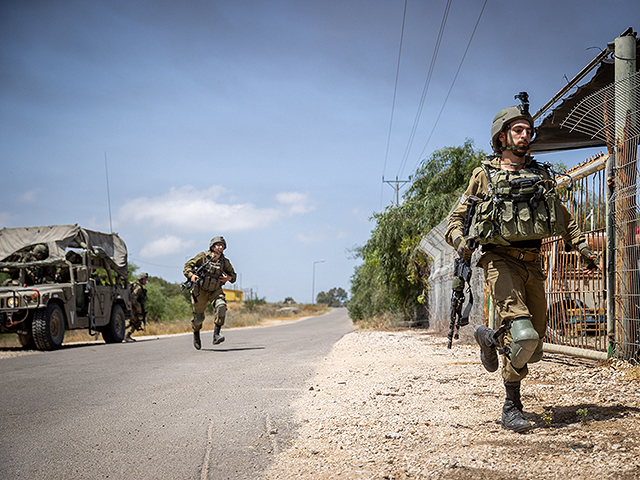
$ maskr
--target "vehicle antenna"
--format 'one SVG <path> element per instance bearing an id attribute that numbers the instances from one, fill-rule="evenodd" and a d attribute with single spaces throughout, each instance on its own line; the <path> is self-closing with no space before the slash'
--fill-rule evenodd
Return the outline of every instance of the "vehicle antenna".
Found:
<path id="1" fill-rule="evenodd" d="M 106 180 L 107 192 L 108 206 L 109 214 L 110 228 L 110 232 L 113 233 L 112 221 L 111 208 L 110 198 L 109 179 L 108 172 L 107 159 L 107 155 L 105 150 L 105 168 Z"/>

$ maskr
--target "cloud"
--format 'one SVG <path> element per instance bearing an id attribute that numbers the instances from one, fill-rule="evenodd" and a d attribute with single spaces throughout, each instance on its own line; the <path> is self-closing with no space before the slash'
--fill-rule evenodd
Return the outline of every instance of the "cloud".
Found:
<path id="1" fill-rule="evenodd" d="M 38 190 L 34 189 L 28 191 L 26 191 L 20 194 L 18 198 L 20 202 L 28 204 L 32 204 L 36 203 Z"/>
<path id="2" fill-rule="evenodd" d="M 145 244 L 140 251 L 140 257 L 145 258 L 150 258 L 167 255 L 178 253 L 191 246 L 194 243 L 190 241 L 185 241 L 178 237 L 171 235 L 167 235 L 161 238 L 151 241 Z"/>
<path id="3" fill-rule="evenodd" d="M 276 195 L 276 199 L 282 204 L 288 206 L 290 215 L 307 213 L 315 208 L 309 204 L 309 200 L 307 195 L 297 192 L 283 192 Z"/>
<path id="4" fill-rule="evenodd" d="M 131 200 L 120 208 L 117 219 L 117 223 L 131 223 L 138 225 L 147 223 L 154 227 L 170 227 L 191 232 L 198 231 L 211 231 L 212 229 L 230 231 L 245 231 L 263 228 L 284 217 L 305 213 L 313 209 L 306 195 L 296 192 L 284 192 L 276 195 L 276 199 L 280 205 L 274 208 L 259 208 L 250 203 L 236 203 L 226 202 L 225 189 L 220 186 L 213 186 L 208 189 L 199 191 L 190 185 L 178 189 L 172 188 L 168 193 L 151 198 L 143 197 Z"/>

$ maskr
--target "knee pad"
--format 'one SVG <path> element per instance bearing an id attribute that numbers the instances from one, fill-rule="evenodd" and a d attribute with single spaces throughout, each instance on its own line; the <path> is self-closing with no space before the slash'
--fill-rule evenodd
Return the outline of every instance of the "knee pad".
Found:
<path id="1" fill-rule="evenodd" d="M 540 339 L 529 318 L 519 318 L 512 321 L 510 331 L 513 340 L 510 346 L 510 359 L 514 368 L 519 369 L 523 368 L 530 360 L 534 353 L 537 349 Z"/>
<path id="2" fill-rule="evenodd" d="M 224 325 L 226 316 L 227 308 L 226 304 L 221 302 L 216 306 L 216 322 L 215 320 L 216 325 L 220 325 L 220 326 Z"/>
<path id="3" fill-rule="evenodd" d="M 528 362 L 529 363 L 533 363 L 537 362 L 541 360 L 543 356 L 543 340 L 539 338 L 538 344 L 534 352 Z"/>

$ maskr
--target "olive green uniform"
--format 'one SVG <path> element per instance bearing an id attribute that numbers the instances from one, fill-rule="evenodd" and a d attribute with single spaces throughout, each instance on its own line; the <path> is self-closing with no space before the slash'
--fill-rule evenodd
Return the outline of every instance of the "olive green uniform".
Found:
<path id="1" fill-rule="evenodd" d="M 483 268 L 487 286 L 502 324 L 507 324 L 514 319 L 529 318 L 540 339 L 544 338 L 547 322 L 546 301 L 544 285 L 545 279 L 540 260 L 541 239 L 535 240 L 513 241 L 505 245 L 494 245 L 489 243 L 482 246 L 482 253 L 477 265 Z M 445 238 L 450 245 L 455 246 L 457 237 L 462 236 L 468 199 L 472 196 L 483 199 L 488 191 L 490 183 L 484 167 L 478 167 L 473 171 L 468 187 L 450 216 Z M 561 235 L 566 244 L 577 251 L 587 246 L 584 235 L 580 231 L 570 212 L 558 201 L 564 231 Z M 516 369 L 508 355 L 503 355 L 502 375 L 505 382 L 517 382 L 523 379 L 528 373 L 527 365 Z M 513 339 L 509 327 L 499 340 L 501 346 L 510 345 Z M 489 157 L 491 168 L 500 169 L 501 157 Z M 524 169 L 531 168 L 533 157 L 526 157 Z M 541 357 L 541 349 L 538 355 L 533 356 L 531 361 L 538 361 Z M 545 169 L 545 179 L 549 176 Z"/>
<path id="2" fill-rule="evenodd" d="M 129 336 L 136 331 L 143 330 L 142 323 L 146 316 L 146 312 L 147 290 L 139 281 L 135 281 L 131 288 L 131 297 L 133 313 L 129 323 L 129 327 L 130 331 L 128 333 Z"/>
<path id="3" fill-rule="evenodd" d="M 195 317 L 192 321 L 192 326 L 195 332 L 201 330 L 205 317 L 205 311 L 208 303 L 213 302 L 215 317 L 214 321 L 215 325 L 223 326 L 226 318 L 226 300 L 223 288 L 223 283 L 218 279 L 223 272 L 231 278 L 230 283 L 235 283 L 237 276 L 231 263 L 223 254 L 216 260 L 211 260 L 215 256 L 210 251 L 200 253 L 190 260 L 185 263 L 183 271 L 186 278 L 190 279 L 196 269 L 210 260 L 211 261 L 207 266 L 205 271 L 200 273 L 200 278 L 192 288 L 191 294 L 192 308 Z"/>

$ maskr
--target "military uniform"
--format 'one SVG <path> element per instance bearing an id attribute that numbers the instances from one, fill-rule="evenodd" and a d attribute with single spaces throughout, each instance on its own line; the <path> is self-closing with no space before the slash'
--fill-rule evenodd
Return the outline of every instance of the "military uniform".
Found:
<path id="1" fill-rule="evenodd" d="M 143 323 L 146 322 L 146 313 L 147 291 L 145 287 L 148 277 L 148 273 L 141 273 L 134 282 L 131 287 L 132 317 L 129 322 L 129 330 L 125 337 L 125 341 L 135 341 L 131 336 L 134 332 L 143 330 Z"/>
<path id="2" fill-rule="evenodd" d="M 44 266 L 34 266 L 27 269 L 26 282 L 29 285 L 35 284 L 54 283 L 58 277 L 58 269 L 54 266 Z M 34 247 L 32 251 L 28 252 L 23 256 L 21 261 L 25 263 L 46 260 L 49 256 L 49 252 L 48 247 L 44 244 L 39 244 Z"/>
<path id="3" fill-rule="evenodd" d="M 530 145 L 534 122 L 528 111 L 528 97 L 523 91 L 523 105 L 502 110 L 494 118 L 491 131 L 491 143 L 496 155 L 490 156 L 473 172 L 467 188 L 449 218 L 445 239 L 465 258 L 470 258 L 474 242 L 481 245 L 482 251 L 478 264 L 484 271 L 485 281 L 501 322 L 499 330 L 493 330 L 481 325 L 474 330 L 474 336 L 481 349 L 481 361 L 486 370 L 492 372 L 498 369 L 497 347 L 502 355 L 502 376 L 506 391 L 506 398 L 502 413 L 502 427 L 518 432 L 528 430 L 532 425 L 524 418 L 520 392 L 521 381 L 528 373 L 528 364 L 541 360 L 547 322 L 546 301 L 540 253 L 543 238 L 560 235 L 568 249 L 576 249 L 586 259 L 588 270 L 596 269 L 595 258 L 571 214 L 558 198 L 552 173 L 547 166 L 538 164 L 532 157 L 526 155 Z M 477 202 L 471 229 L 468 236 L 463 235 L 468 202 Z"/>
<path id="4" fill-rule="evenodd" d="M 532 240 L 514 241 L 499 245 L 490 242 L 482 245 L 482 253 L 477 265 L 484 270 L 485 280 L 500 319 L 503 324 L 519 318 L 529 317 L 540 340 L 544 337 L 547 323 L 546 300 L 544 285 L 545 279 L 540 259 L 541 238 Z M 450 245 L 454 245 L 454 238 L 462 236 L 467 204 L 470 197 L 484 199 L 489 189 L 489 180 L 487 176 L 487 165 L 490 169 L 500 169 L 500 157 L 495 156 L 488 159 L 485 166 L 476 168 L 472 174 L 468 187 L 450 216 L 445 238 Z M 571 214 L 560 201 L 555 204 L 559 210 L 560 229 L 565 231 L 560 234 L 567 245 L 578 250 L 588 246 L 582 233 L 579 229 Z M 513 366 L 510 357 L 503 356 L 502 376 L 505 382 L 516 382 L 522 380 L 528 373 L 527 363 L 519 368 Z M 533 168 L 538 169 L 543 177 L 551 181 L 547 171 L 536 164 L 532 157 L 526 157 L 524 168 L 517 173 L 522 174 Z M 499 338 L 501 346 L 510 345 L 513 339 L 508 328 L 504 335 Z"/>
<path id="5" fill-rule="evenodd" d="M 206 264 L 205 268 L 197 274 L 199 278 L 191 289 L 191 300 L 194 317 L 192 321 L 192 328 L 194 332 L 194 345 L 198 350 L 200 345 L 199 334 L 205 319 L 205 311 L 209 301 L 213 304 L 215 315 L 214 322 L 215 326 L 214 335 L 214 345 L 225 340 L 219 333 L 225 322 L 227 306 L 223 288 L 224 282 L 219 279 L 223 273 L 230 277 L 230 282 L 235 283 L 237 276 L 230 261 L 221 253 L 216 260 L 214 252 L 210 251 L 200 253 L 185 263 L 183 271 L 186 278 L 190 279 L 197 269 Z M 222 237 L 215 237 L 211 242 L 211 248 L 217 243 L 224 243 L 226 249 L 226 243 Z"/>

